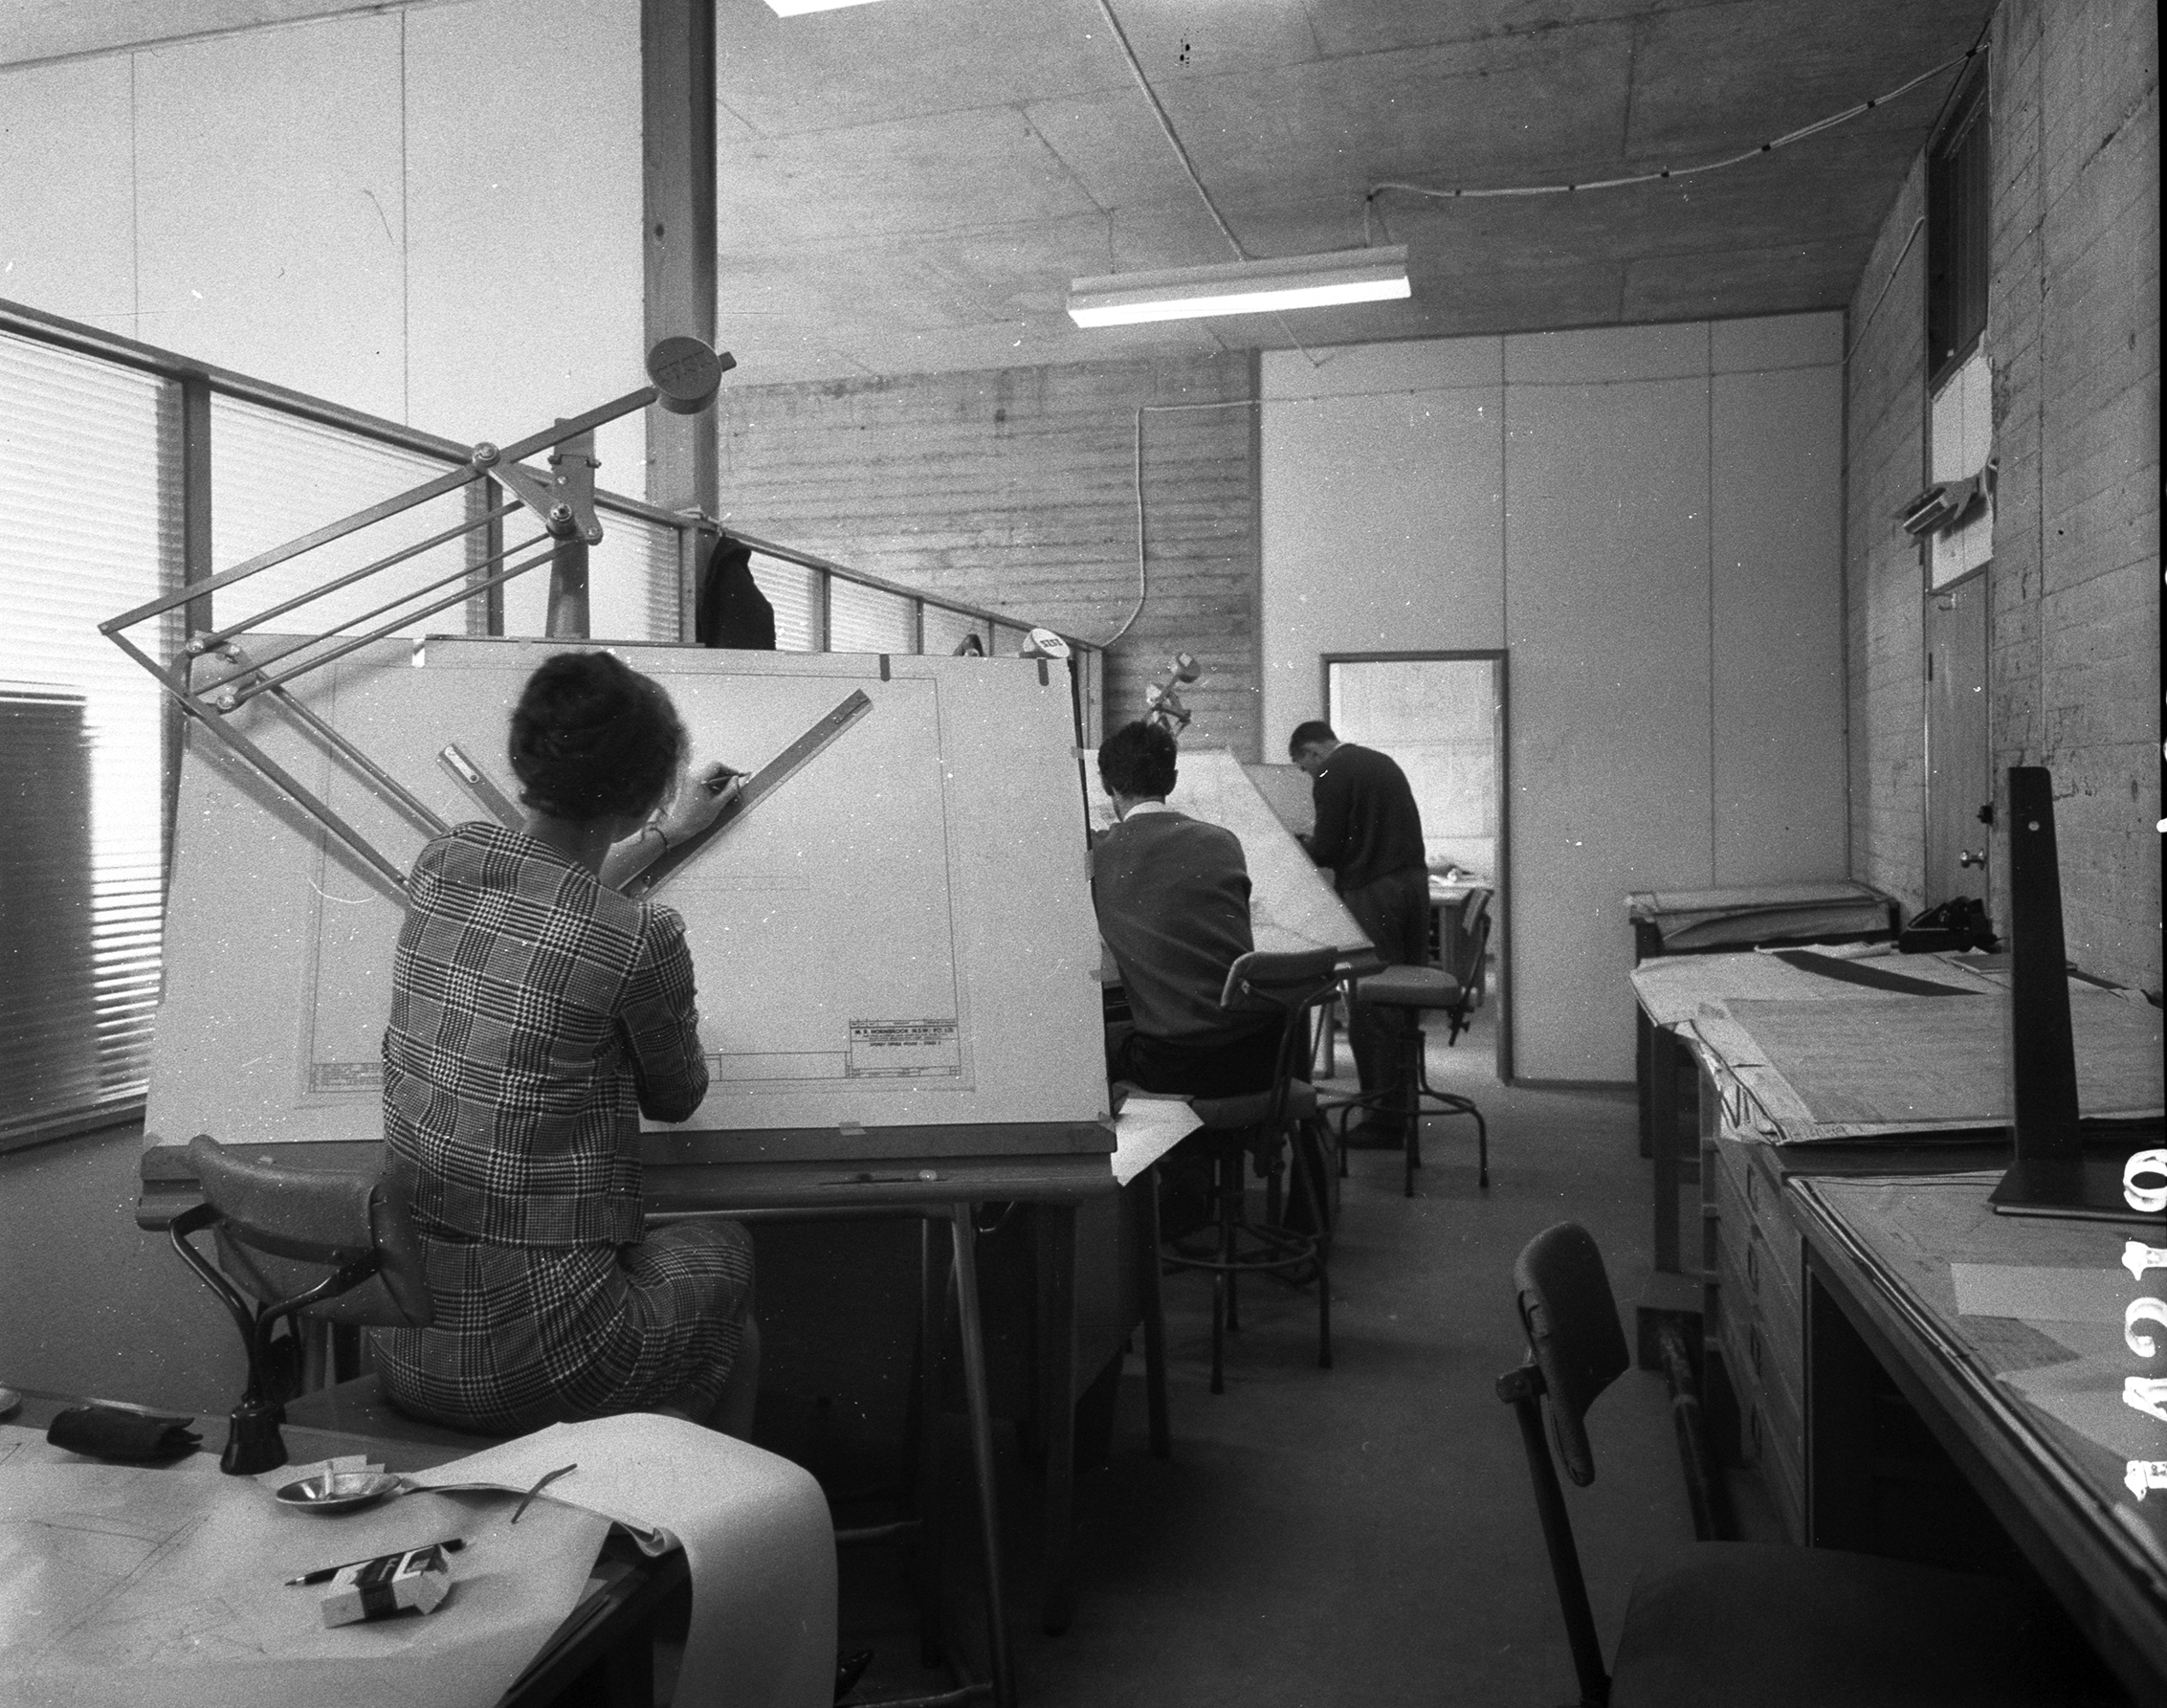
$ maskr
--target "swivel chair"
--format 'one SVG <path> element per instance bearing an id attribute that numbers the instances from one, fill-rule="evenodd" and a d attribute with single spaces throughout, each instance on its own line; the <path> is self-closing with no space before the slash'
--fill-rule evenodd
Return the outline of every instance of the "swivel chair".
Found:
<path id="1" fill-rule="evenodd" d="M 1605 1671 L 1552 1449 L 1577 1485 L 1591 1485 L 1596 1471 L 1584 1421 L 1590 1406 L 1630 1363 L 1601 1253 L 1583 1227 L 1562 1222 L 1535 1236 L 1515 1260 L 1517 1309 L 1530 1352 L 1524 1364 L 1497 1380 L 1496 1392 L 1516 1415 L 1580 1688 L 1579 1708 L 2008 1708 L 2064 1697 L 2040 1692 L 2025 1654 L 2038 1647 L 2019 1597 L 2002 1581 L 1833 1549 L 1723 1542 L 1692 1542 L 1643 1569 L 1635 1580 L 1611 1669 Z"/>
<path id="2" fill-rule="evenodd" d="M 200 1134 L 187 1147 L 204 1200 L 171 1220 L 174 1248 L 226 1306 L 242 1337 L 248 1359 L 247 1387 L 233 1411 L 220 1468 L 230 1475 L 248 1475 L 284 1465 L 288 1455 L 279 1431 L 285 1409 L 272 1371 L 272 1332 L 278 1322 L 308 1312 L 316 1320 L 353 1325 L 427 1326 L 432 1315 L 418 1239 L 400 1191 L 379 1176 L 275 1166 L 248 1160 Z M 211 1230 L 219 1258 L 215 1264 L 191 1242 L 191 1234 Z"/>
<path id="3" fill-rule="evenodd" d="M 1337 950 L 1331 948 L 1293 953 L 1251 952 L 1239 958 L 1230 968 L 1220 1000 L 1227 1013 L 1283 1015 L 1272 1082 L 1269 1090 L 1234 1097 L 1190 1098 L 1204 1130 L 1183 1142 L 1201 1146 L 1214 1163 L 1211 1203 L 1212 1242 L 1206 1251 L 1176 1241 L 1163 1252 L 1167 1267 L 1209 1272 L 1214 1282 L 1210 1392 L 1224 1393 L 1225 1336 L 1239 1329 L 1238 1279 L 1244 1274 L 1272 1273 L 1297 1281 L 1315 1278 L 1318 1302 L 1319 1367 L 1331 1368 L 1328 1258 L 1336 1174 L 1314 1087 L 1297 1076 L 1308 1058 L 1310 1012 L 1332 998 L 1344 970 Z M 1267 1183 L 1266 1215 L 1261 1223 L 1248 1219 L 1244 1164 L 1250 1158 Z M 1308 1224 L 1299 1230 L 1286 1222 L 1298 1204 Z M 1293 1166 L 1291 1183 L 1281 1182 L 1288 1157 Z"/>

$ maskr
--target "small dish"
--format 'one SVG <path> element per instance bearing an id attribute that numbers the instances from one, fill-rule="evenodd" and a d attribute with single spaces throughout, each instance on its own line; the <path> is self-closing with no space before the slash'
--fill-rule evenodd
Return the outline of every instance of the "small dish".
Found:
<path id="1" fill-rule="evenodd" d="M 395 1475 L 381 1473 L 333 1472 L 288 1483 L 276 1491 L 276 1498 L 282 1504 L 322 1514 L 349 1512 L 373 1502 L 402 1488 L 403 1479 Z"/>

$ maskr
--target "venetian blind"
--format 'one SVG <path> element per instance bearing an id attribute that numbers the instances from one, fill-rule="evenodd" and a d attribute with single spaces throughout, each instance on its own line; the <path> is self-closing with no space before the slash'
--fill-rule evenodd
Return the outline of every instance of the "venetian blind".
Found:
<path id="1" fill-rule="evenodd" d="M 178 392 L 169 382 L 0 333 L 0 578 L 10 620 L 0 627 L 0 1149 L 128 1119 L 141 1108 L 159 979 L 163 868 L 161 694 L 149 677 L 97 632 L 96 624 L 179 584 L 180 534 L 177 443 Z M 171 650 L 171 624 L 137 629 L 138 643 Z"/>

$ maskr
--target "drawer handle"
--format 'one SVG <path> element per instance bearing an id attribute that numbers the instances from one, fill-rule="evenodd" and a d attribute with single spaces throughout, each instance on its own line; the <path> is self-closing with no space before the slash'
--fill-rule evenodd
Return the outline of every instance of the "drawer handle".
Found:
<path id="1" fill-rule="evenodd" d="M 1758 1178 L 1749 1166 L 1746 1181 L 1749 1207 L 1758 1208 Z"/>
<path id="2" fill-rule="evenodd" d="M 1759 1288 L 1759 1280 L 1758 1261 L 1758 1247 L 1748 1244 L 1745 1254 L 1745 1268 L 1751 1290 L 1758 1295 Z"/>
<path id="3" fill-rule="evenodd" d="M 1757 1325 L 1749 1325 L 1748 1332 L 1749 1362 L 1756 1376 L 1759 1377 L 1762 1373 L 1762 1347 L 1758 1337 Z"/>
<path id="4" fill-rule="evenodd" d="M 1757 1459 L 1762 1455 L 1762 1432 L 1760 1416 L 1758 1407 L 1750 1407 L 1748 1412 L 1748 1431 Z"/>

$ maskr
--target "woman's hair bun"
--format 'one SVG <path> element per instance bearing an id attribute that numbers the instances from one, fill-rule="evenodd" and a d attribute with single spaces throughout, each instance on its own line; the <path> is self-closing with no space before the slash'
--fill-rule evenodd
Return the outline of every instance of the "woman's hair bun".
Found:
<path id="1" fill-rule="evenodd" d="M 687 743 L 686 732 L 667 693 L 655 682 L 630 668 L 611 654 L 598 651 L 553 654 L 530 677 L 512 717 L 508 742 L 510 763 L 522 787 L 520 799 L 531 810 L 581 823 L 606 816 L 644 815 L 666 798 L 682 763 Z"/>

